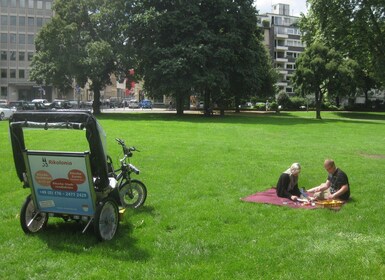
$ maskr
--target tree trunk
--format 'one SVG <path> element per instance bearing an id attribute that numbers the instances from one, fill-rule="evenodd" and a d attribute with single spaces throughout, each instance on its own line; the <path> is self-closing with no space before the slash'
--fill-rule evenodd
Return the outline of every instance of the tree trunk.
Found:
<path id="1" fill-rule="evenodd" d="M 240 101 L 238 96 L 235 96 L 235 111 L 236 113 L 240 113 Z"/>
<path id="2" fill-rule="evenodd" d="M 211 115 L 210 110 L 210 92 L 209 90 L 205 90 L 204 95 L 204 114 L 205 116 L 209 116 Z"/>
<path id="3" fill-rule="evenodd" d="M 316 119 L 322 119 L 321 117 L 321 113 L 322 97 L 322 93 L 323 92 L 319 91 L 315 93 L 316 110 Z"/>
<path id="4" fill-rule="evenodd" d="M 101 104 L 100 99 L 100 86 L 99 88 L 98 86 L 93 88 L 94 96 L 94 98 L 92 106 L 93 110 L 93 114 L 96 115 L 101 114 L 100 105 Z"/>
<path id="5" fill-rule="evenodd" d="M 183 96 L 179 95 L 176 98 L 176 112 L 178 116 L 183 115 L 184 111 L 184 100 Z"/>

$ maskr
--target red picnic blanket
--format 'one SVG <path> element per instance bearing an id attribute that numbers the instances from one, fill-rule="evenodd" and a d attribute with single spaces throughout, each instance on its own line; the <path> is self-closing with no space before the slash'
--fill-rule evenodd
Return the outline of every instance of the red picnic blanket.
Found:
<path id="1" fill-rule="evenodd" d="M 282 198 L 277 196 L 275 188 L 271 188 L 264 191 L 253 194 L 243 198 L 241 198 L 242 201 L 258 203 L 273 204 L 273 205 L 286 206 L 293 208 L 313 209 L 318 208 L 314 205 L 309 204 L 305 204 L 301 202 L 296 202 L 291 200 L 287 198 Z"/>

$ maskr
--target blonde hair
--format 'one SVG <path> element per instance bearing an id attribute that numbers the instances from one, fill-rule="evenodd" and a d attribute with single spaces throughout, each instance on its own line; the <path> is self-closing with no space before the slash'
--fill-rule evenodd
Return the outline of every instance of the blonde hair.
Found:
<path id="1" fill-rule="evenodd" d="M 301 167 L 299 163 L 293 163 L 290 168 L 291 175 L 292 174 L 299 174 L 301 170 Z"/>

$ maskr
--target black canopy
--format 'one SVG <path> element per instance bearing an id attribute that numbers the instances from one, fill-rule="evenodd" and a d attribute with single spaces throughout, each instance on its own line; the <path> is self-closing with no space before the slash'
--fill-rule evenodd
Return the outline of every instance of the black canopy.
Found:
<path id="1" fill-rule="evenodd" d="M 26 148 L 25 145 L 23 128 L 37 128 L 48 129 L 52 128 L 67 129 L 86 129 L 86 137 L 89 144 L 91 159 L 91 167 L 93 175 L 98 179 L 94 182 L 99 188 L 104 189 L 109 185 L 109 181 L 107 173 L 107 159 L 103 144 L 104 131 L 99 124 L 96 119 L 90 111 L 59 110 L 61 111 L 18 111 L 13 114 L 9 121 L 9 128 L 14 160 L 17 174 L 21 182 L 23 180 L 23 173 L 26 173 L 26 166 L 23 157 L 23 152 Z"/>

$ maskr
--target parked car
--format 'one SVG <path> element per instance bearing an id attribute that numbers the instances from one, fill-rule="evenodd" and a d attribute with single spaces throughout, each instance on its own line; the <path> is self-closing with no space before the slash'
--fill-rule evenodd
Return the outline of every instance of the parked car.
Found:
<path id="1" fill-rule="evenodd" d="M 65 100 L 54 100 L 49 106 L 49 108 L 53 110 L 60 109 L 68 109 L 72 108 L 72 106 L 69 101 Z"/>
<path id="2" fill-rule="evenodd" d="M 69 105 L 70 103 L 70 108 L 76 109 L 74 108 L 80 108 L 81 106 L 81 105 L 80 101 L 76 100 L 68 100 Z"/>
<path id="3" fill-rule="evenodd" d="M 41 103 L 45 105 L 45 106 L 49 106 L 50 104 L 47 99 L 34 99 L 30 102 L 35 103 Z"/>
<path id="4" fill-rule="evenodd" d="M 152 102 L 149 100 L 146 99 L 142 100 L 139 104 L 142 109 L 147 108 L 152 109 Z"/>
<path id="5" fill-rule="evenodd" d="M 129 100 L 128 107 L 133 109 L 138 108 L 139 108 L 139 102 L 135 100 L 131 100 L 130 102 Z"/>
<path id="6" fill-rule="evenodd" d="M 8 103 L 6 99 L 0 99 L 0 105 L 8 105 Z"/>
<path id="7" fill-rule="evenodd" d="M 121 107 L 121 103 L 119 101 L 117 97 L 110 97 L 109 101 L 108 102 L 110 108 L 112 108 Z"/>
<path id="8" fill-rule="evenodd" d="M 34 110 L 35 108 L 35 104 L 31 102 L 23 100 L 19 100 L 17 101 L 13 101 L 9 102 L 9 108 L 17 110 Z"/>
<path id="9" fill-rule="evenodd" d="M 129 106 L 129 102 L 131 102 L 131 99 L 124 98 L 124 100 L 123 98 L 121 102 L 120 102 L 118 107 L 123 108 L 127 107 Z"/>
<path id="10" fill-rule="evenodd" d="M 2 120 L 10 118 L 13 114 L 14 111 L 6 106 L 1 104 L 0 105 L 0 120 Z"/>

